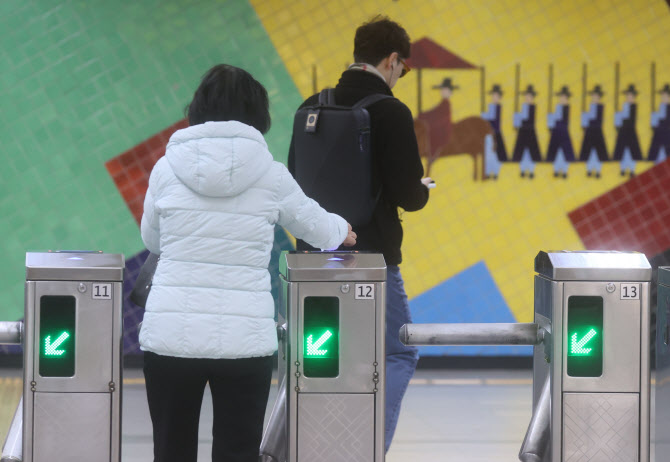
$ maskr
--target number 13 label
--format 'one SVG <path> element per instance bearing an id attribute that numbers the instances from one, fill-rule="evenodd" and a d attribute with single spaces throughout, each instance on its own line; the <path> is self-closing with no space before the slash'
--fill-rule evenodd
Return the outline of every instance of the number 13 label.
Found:
<path id="1" fill-rule="evenodd" d="M 374 284 L 355 284 L 355 299 L 374 300 L 375 296 L 374 291 Z"/>
<path id="2" fill-rule="evenodd" d="M 639 300 L 640 297 L 639 292 L 639 284 L 621 284 L 621 293 L 620 300 Z"/>

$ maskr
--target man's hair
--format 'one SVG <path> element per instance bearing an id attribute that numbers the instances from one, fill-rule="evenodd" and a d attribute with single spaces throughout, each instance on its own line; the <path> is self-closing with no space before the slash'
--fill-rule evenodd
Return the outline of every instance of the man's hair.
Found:
<path id="1" fill-rule="evenodd" d="M 186 109 L 189 125 L 196 125 L 211 121 L 238 121 L 251 126 L 264 134 L 269 130 L 271 123 L 267 90 L 245 70 L 227 64 L 220 64 L 213 67 L 203 76 L 200 84 L 194 94 L 193 99 Z"/>
<path id="2" fill-rule="evenodd" d="M 378 15 L 359 27 L 356 32 L 354 42 L 354 60 L 357 62 L 363 62 L 377 66 L 381 61 L 392 53 L 397 52 L 400 58 L 405 59 L 410 57 L 410 39 L 406 31 L 397 23 L 384 16 Z"/>

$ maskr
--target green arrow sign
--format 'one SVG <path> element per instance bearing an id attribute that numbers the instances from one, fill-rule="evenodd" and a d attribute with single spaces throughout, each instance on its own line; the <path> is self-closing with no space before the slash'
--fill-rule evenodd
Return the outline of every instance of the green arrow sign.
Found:
<path id="1" fill-rule="evenodd" d="M 322 356 L 326 354 L 328 350 L 318 350 L 333 334 L 328 330 L 315 342 L 313 342 L 313 336 L 309 335 L 307 339 L 307 355 L 312 356 Z"/>
<path id="2" fill-rule="evenodd" d="M 597 333 L 595 329 L 591 328 L 579 341 L 577 338 L 577 333 L 574 333 L 571 338 L 571 354 L 576 355 L 588 355 L 592 350 L 592 348 L 583 348 Z"/>
<path id="3" fill-rule="evenodd" d="M 45 340 L 45 356 L 60 356 L 64 354 L 65 350 L 61 349 L 60 351 L 56 349 L 70 336 L 68 332 L 64 332 L 51 344 L 51 335 L 47 336 Z"/>

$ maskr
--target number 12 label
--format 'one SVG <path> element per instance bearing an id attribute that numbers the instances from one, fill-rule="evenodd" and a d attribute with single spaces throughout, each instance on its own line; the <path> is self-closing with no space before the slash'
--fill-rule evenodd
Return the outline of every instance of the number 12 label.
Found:
<path id="1" fill-rule="evenodd" d="M 639 291 L 639 284 L 621 284 L 621 293 L 620 300 L 639 300 L 640 296 Z"/>
<path id="2" fill-rule="evenodd" d="M 374 300 L 375 296 L 374 291 L 374 284 L 355 284 L 355 299 Z"/>

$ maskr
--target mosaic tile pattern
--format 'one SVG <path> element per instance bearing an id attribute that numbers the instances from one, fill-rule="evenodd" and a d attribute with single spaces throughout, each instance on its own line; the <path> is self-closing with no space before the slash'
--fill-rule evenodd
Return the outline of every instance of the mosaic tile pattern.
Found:
<path id="1" fill-rule="evenodd" d="M 317 88 L 335 85 L 346 64 L 352 61 L 353 38 L 356 28 L 379 12 L 401 22 L 414 42 L 426 37 L 476 66 L 485 66 L 485 90 L 495 83 L 503 86 L 502 129 L 509 153 L 517 136 L 512 122 L 515 109 L 515 64 L 520 63 L 520 89 L 532 83 L 538 91 L 536 129 L 542 154 L 546 155 L 549 138 L 546 115 L 553 110 L 549 97 L 565 84 L 572 90 L 570 132 L 575 146 L 583 140 L 579 114 L 581 107 L 582 63 L 588 64 L 587 89 L 599 83 L 605 91 L 604 132 L 610 151 L 615 141 L 614 110 L 620 110 L 624 97 L 615 91 L 615 65 L 620 62 L 620 91 L 632 82 L 640 90 L 637 128 L 644 153 L 650 144 L 651 91 L 650 64 L 656 62 L 656 89 L 670 79 L 670 65 L 663 57 L 670 53 L 667 31 L 670 26 L 670 11 L 664 1 L 597 0 L 590 2 L 541 0 L 529 3 L 512 0 L 397 2 L 378 0 L 345 0 L 312 6 L 297 2 L 284 4 L 270 0 L 250 0 L 303 97 L 313 93 L 312 66 L 316 66 Z M 551 164 L 537 163 L 534 181 L 520 178 L 518 164 L 503 163 L 498 181 L 476 182 L 472 181 L 473 163 L 469 156 L 454 156 L 435 161 L 431 174 L 437 185 L 425 210 L 401 215 L 405 232 L 402 268 L 409 299 L 418 297 L 483 260 L 517 322 L 533 321 L 533 260 L 539 249 L 584 249 L 583 244 L 567 214 L 629 180 L 619 175 L 619 164 L 605 163 L 600 180 L 587 176 L 584 163 L 571 164 L 567 179 L 554 178 Z M 451 98 L 452 121 L 481 113 L 480 71 L 423 69 L 420 83 L 416 70 L 398 82 L 393 91 L 416 115 L 419 92 L 423 111 L 438 105 L 441 95 L 432 87 L 448 76 L 460 87 Z M 651 167 L 651 162 L 638 162 L 638 176 Z M 549 87 L 549 64 L 553 64 L 553 91 Z"/>
<path id="2" fill-rule="evenodd" d="M 484 262 L 480 262 L 409 301 L 413 323 L 514 323 L 515 319 L 501 294 Z M 463 356 L 531 356 L 532 346 L 423 346 L 418 348 L 422 357 L 446 355 Z"/>
<path id="3" fill-rule="evenodd" d="M 188 121 L 183 119 L 120 155 L 108 161 L 105 165 L 114 182 L 131 212 L 137 223 L 140 224 L 143 211 L 144 198 L 148 187 L 148 180 L 154 165 L 165 153 L 165 149 L 171 135 L 176 131 L 188 127 Z"/>
<path id="4" fill-rule="evenodd" d="M 670 161 L 665 161 L 622 185 L 604 194 L 569 213 L 569 217 L 586 248 L 594 250 L 635 250 L 645 253 L 649 258 L 670 249 L 670 190 Z"/>
<path id="5" fill-rule="evenodd" d="M 139 2 L 76 1 L 8 0 L 0 2 L 0 63 L 0 94 L 6 111 L 0 111 L 0 136 L 3 146 L 0 156 L 0 224 L 5 260 L 0 271 L 0 319 L 15 320 L 23 316 L 23 262 L 25 251 L 78 248 L 134 255 L 143 248 L 136 225 L 137 203 L 131 212 L 105 167 L 106 162 L 180 121 L 202 74 L 212 65 L 224 62 L 246 68 L 267 88 L 270 98 L 273 127 L 266 137 L 272 153 L 281 161 L 286 159 L 294 111 L 301 98 L 254 11 L 246 0 L 150 0 Z"/>

